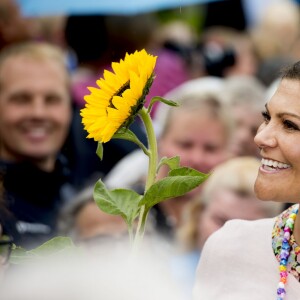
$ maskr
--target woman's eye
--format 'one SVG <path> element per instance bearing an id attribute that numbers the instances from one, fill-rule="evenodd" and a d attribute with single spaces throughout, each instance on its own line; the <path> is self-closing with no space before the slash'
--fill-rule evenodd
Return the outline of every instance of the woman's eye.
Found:
<path id="1" fill-rule="evenodd" d="M 284 127 L 287 129 L 292 130 L 299 130 L 299 127 L 294 123 L 288 120 L 283 120 Z"/>
<path id="2" fill-rule="evenodd" d="M 177 141 L 177 146 L 178 146 L 183 149 L 188 149 L 192 148 L 193 144 L 191 142 L 187 141 Z"/>
<path id="3" fill-rule="evenodd" d="M 269 122 L 271 118 L 268 112 L 267 111 L 263 111 L 262 114 L 263 118 L 265 123 L 268 123 Z"/>

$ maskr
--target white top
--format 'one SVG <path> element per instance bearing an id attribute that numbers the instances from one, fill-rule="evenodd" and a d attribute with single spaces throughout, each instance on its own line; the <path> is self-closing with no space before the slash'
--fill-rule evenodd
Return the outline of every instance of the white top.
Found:
<path id="1" fill-rule="evenodd" d="M 261 219 L 263 220 L 251 221 L 233 220 L 226 223 L 225 226 L 210 236 L 203 249 L 197 271 L 196 280 L 193 292 L 193 300 L 277 300 L 277 289 L 280 278 L 279 271 L 279 264 L 275 257 L 272 247 L 272 230 L 276 219 Z M 295 300 L 300 299 L 300 283 L 290 273 L 285 288 L 287 292 L 285 300 Z"/>

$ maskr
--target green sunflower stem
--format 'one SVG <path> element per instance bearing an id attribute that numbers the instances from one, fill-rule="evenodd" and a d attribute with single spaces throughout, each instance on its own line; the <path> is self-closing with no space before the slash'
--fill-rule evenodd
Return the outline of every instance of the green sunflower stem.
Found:
<path id="1" fill-rule="evenodd" d="M 157 142 L 151 117 L 149 113 L 145 107 L 140 110 L 139 114 L 143 122 L 145 127 L 148 140 L 148 148 L 149 158 L 148 173 L 146 182 L 145 187 L 145 193 L 154 183 L 156 178 L 156 174 L 158 158 Z M 143 205 L 140 210 L 137 228 L 133 244 L 134 251 L 135 249 L 136 251 L 143 238 L 147 217 L 149 210 Z"/>
<path id="2" fill-rule="evenodd" d="M 133 243 L 134 237 L 133 233 L 133 229 L 132 225 L 129 225 L 128 223 L 128 227 L 129 239 L 131 243 Z"/>

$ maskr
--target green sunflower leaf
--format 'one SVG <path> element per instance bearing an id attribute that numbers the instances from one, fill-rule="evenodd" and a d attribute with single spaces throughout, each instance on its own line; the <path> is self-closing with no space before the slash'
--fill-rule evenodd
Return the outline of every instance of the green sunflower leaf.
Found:
<path id="1" fill-rule="evenodd" d="M 99 179 L 94 188 L 94 199 L 98 207 L 103 211 L 109 214 L 116 215 L 120 215 L 125 221 L 128 225 L 132 225 L 133 221 L 137 217 L 139 210 L 139 203 L 142 197 L 142 196 L 132 190 L 122 189 L 116 189 L 109 191 L 106 187 L 104 183 Z"/>
<path id="2" fill-rule="evenodd" d="M 96 153 L 97 155 L 100 159 L 101 161 L 103 158 L 103 144 L 100 142 L 98 142 L 97 147 Z"/>
<path id="3" fill-rule="evenodd" d="M 67 237 L 57 236 L 59 237 L 55 237 L 49 240 L 38 247 L 27 252 L 37 255 L 40 254 L 46 254 L 50 253 L 51 254 L 55 252 L 60 251 L 63 249 L 71 248 L 75 248 L 75 246 L 71 238 Z"/>
<path id="4" fill-rule="evenodd" d="M 147 148 L 145 146 L 138 138 L 130 129 L 126 128 L 122 127 L 124 128 L 121 128 L 114 134 L 112 138 L 117 139 L 122 139 L 127 140 L 133 142 L 139 146 L 143 151 L 146 155 L 149 155 Z"/>
<path id="5" fill-rule="evenodd" d="M 163 102 L 163 103 L 173 107 L 179 106 L 179 103 L 175 102 L 176 101 L 169 100 L 159 96 L 156 96 L 151 99 L 148 109 L 149 114 L 150 113 L 155 102 Z"/>
<path id="6" fill-rule="evenodd" d="M 164 157 L 162 157 L 158 165 L 158 171 L 162 165 L 168 165 L 168 167 L 172 170 L 176 168 L 179 168 L 180 166 L 180 158 L 179 156 L 175 156 L 170 158 Z"/>
<path id="7" fill-rule="evenodd" d="M 9 259 L 9 263 L 12 264 L 18 265 L 19 264 L 23 264 L 29 262 L 31 262 L 35 257 L 35 255 L 27 251 L 23 248 L 14 246 L 12 249 L 12 251 Z"/>
<path id="8" fill-rule="evenodd" d="M 11 264 L 22 264 L 29 263 L 35 259 L 57 255 L 65 253 L 70 253 L 66 251 L 74 252 L 78 250 L 74 244 L 71 238 L 67 237 L 58 236 L 51 239 L 39 246 L 31 250 L 27 250 L 21 247 L 13 246 L 11 255 L 9 260 Z"/>
<path id="9" fill-rule="evenodd" d="M 144 196 L 141 200 L 139 204 L 140 206 L 145 205 L 147 211 L 148 210 L 155 205 L 161 201 L 176 197 L 181 196 L 185 194 L 198 186 L 207 179 L 209 175 L 199 172 L 195 169 L 184 167 L 174 169 L 169 172 L 168 176 L 158 181 L 151 186 L 147 191 Z"/>

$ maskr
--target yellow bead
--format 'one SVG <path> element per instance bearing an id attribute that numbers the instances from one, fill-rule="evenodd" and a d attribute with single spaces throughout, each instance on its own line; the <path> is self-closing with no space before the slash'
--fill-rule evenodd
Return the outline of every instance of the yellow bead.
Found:
<path id="1" fill-rule="evenodd" d="M 279 268 L 280 271 L 286 271 L 287 270 L 286 266 L 280 265 Z"/>

